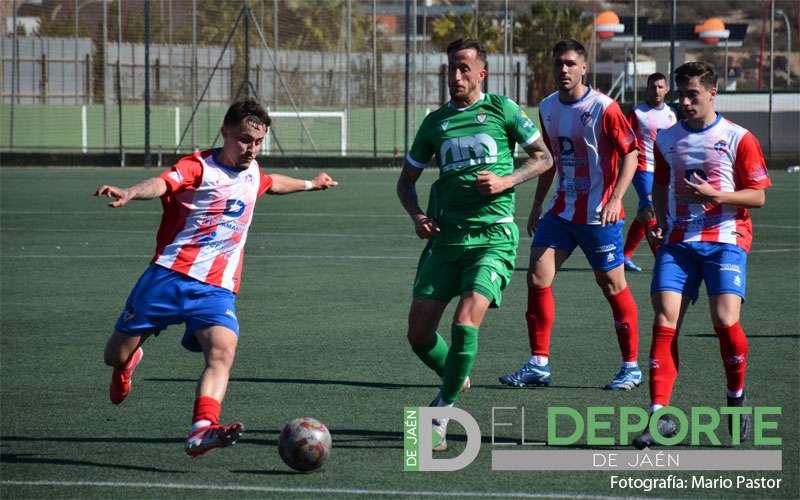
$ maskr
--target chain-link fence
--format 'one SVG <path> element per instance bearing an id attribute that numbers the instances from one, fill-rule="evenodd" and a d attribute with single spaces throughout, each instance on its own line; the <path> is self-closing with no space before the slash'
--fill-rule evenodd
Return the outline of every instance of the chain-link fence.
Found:
<path id="1" fill-rule="evenodd" d="M 766 148 L 776 154 L 799 154 L 796 133 L 800 124 L 800 58 L 791 44 L 797 39 L 800 6 L 791 0 L 726 2 L 730 12 L 724 26 L 727 37 L 712 42 L 702 37 L 704 21 L 715 15 L 706 2 L 633 0 L 622 2 L 511 0 L 318 0 L 311 3 L 291 0 L 236 0 L 209 2 L 198 0 L 19 0 L 3 3 L 5 36 L 1 37 L 0 151 L 40 151 L 181 153 L 220 144 L 219 127 L 228 103 L 246 95 L 258 97 L 274 118 L 264 154 L 332 156 L 401 156 L 426 113 L 448 101 L 445 45 L 459 36 L 478 36 L 489 49 L 489 76 L 483 90 L 510 96 L 535 116 L 538 101 L 555 89 L 548 62 L 550 49 L 557 39 L 572 37 L 584 42 L 590 54 L 588 81 L 628 106 L 642 97 L 647 74 L 658 71 L 668 74 L 673 66 L 697 58 L 715 63 L 721 75 L 718 109 L 755 132 Z M 594 20 L 606 10 L 619 17 L 613 38 Z"/>

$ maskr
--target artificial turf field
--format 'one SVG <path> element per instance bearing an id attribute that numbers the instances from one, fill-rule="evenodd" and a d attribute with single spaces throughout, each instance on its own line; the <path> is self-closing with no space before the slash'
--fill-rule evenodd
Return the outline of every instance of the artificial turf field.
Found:
<path id="1" fill-rule="evenodd" d="M 491 407 L 525 407 L 525 442 L 540 447 L 546 436 L 545 409 L 549 404 L 584 409 L 588 406 L 647 406 L 647 386 L 625 394 L 601 391 L 618 367 L 618 348 L 609 310 L 580 251 L 567 261 L 554 286 L 557 310 L 552 343 L 553 388 L 513 389 L 500 386 L 496 377 L 518 367 L 527 356 L 525 275 L 530 239 L 522 238 L 515 276 L 505 293 L 503 307 L 486 315 L 472 385 L 457 404 L 478 420 L 484 438 L 479 456 L 468 468 L 452 473 L 403 473 L 402 409 L 427 404 L 436 393 L 437 380 L 410 351 L 405 339 L 406 316 L 417 258 L 422 247 L 393 192 L 398 170 L 332 170 L 341 186 L 328 192 L 261 198 L 249 236 L 238 309 L 242 333 L 222 420 L 241 420 L 248 429 L 239 444 L 192 460 L 182 452 L 202 359 L 179 346 L 182 327 L 173 327 L 147 342 L 130 397 L 118 408 L 107 401 L 110 370 L 102 364 L 102 349 L 127 295 L 152 254 L 161 207 L 157 201 L 136 202 L 115 211 L 90 195 L 101 182 L 127 186 L 158 171 L 138 169 L 2 168 L 1 172 L 2 332 L 0 339 L 0 495 L 4 498 L 324 497 L 436 496 L 641 497 L 795 497 L 800 496 L 798 298 L 800 243 L 800 177 L 775 168 L 765 208 L 752 211 L 755 237 L 748 265 L 748 298 L 741 320 L 749 338 L 747 391 L 754 405 L 783 407 L 778 434 L 783 438 L 783 472 L 673 472 L 679 476 L 734 477 L 738 474 L 784 479 L 780 490 L 611 490 L 610 471 L 572 472 L 500 472 L 491 470 Z M 724 379 L 717 341 L 708 318 L 708 300 L 702 291 L 699 302 L 688 311 L 681 336 L 681 371 L 672 403 L 683 408 L 724 405 Z M 335 442 L 331 459 L 320 473 L 296 474 L 281 462 L 276 449 L 277 432 L 285 422 L 299 415 L 312 415 L 329 425 Z M 646 272 L 627 276 L 640 310 L 640 362 L 646 365 L 652 317 L 648 296 L 653 259 L 643 245 L 635 256 Z M 524 228 L 535 181 L 518 188 L 517 224 Z M 449 430 L 450 458 L 464 448 L 463 434 L 456 424 Z M 495 437 L 520 442 L 519 421 L 511 428 L 496 427 Z M 620 473 L 634 477 L 667 477 L 669 471 Z M 427 171 L 420 180 L 422 199 L 436 174 Z M 629 215 L 635 212 L 635 195 L 631 189 L 625 199 Z M 452 305 L 445 314 L 443 333 L 448 339 Z M 729 442 L 724 424 L 718 432 L 725 447 Z M 309 178 L 311 170 L 283 172 Z"/>

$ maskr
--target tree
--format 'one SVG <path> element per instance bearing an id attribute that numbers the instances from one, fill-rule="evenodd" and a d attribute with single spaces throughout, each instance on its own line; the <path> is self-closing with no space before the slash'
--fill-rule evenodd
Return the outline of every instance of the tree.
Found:
<path id="1" fill-rule="evenodd" d="M 536 103 L 555 89 L 555 82 L 552 72 L 552 48 L 559 41 L 565 39 L 574 39 L 588 47 L 593 25 L 590 15 L 586 17 L 582 9 L 573 5 L 554 2 L 537 2 L 532 5 L 529 13 L 520 17 L 518 26 L 514 29 L 514 46 L 521 49 L 527 54 L 529 71 L 528 86 L 528 103 Z"/>

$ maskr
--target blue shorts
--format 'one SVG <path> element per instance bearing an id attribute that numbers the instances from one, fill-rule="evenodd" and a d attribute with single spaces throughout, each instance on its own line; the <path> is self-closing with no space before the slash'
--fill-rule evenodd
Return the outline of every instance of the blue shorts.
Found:
<path id="1" fill-rule="evenodd" d="M 239 334 L 239 327 L 235 305 L 235 295 L 230 290 L 202 282 L 183 274 L 152 263 L 139 279 L 128 297 L 124 311 L 120 314 L 115 327 L 117 331 L 133 336 L 139 336 L 152 333 L 157 334 L 169 325 L 185 323 L 186 327 L 181 343 L 187 350 L 201 352 L 201 347 L 194 336 L 194 331 L 213 326 L 223 326 Z"/>
<path id="2" fill-rule="evenodd" d="M 597 224 L 575 224 L 548 212 L 538 223 L 531 247 L 539 247 L 559 249 L 571 254 L 576 246 L 580 246 L 592 268 L 601 271 L 606 271 L 616 268 L 624 263 L 622 229 L 625 222 L 621 220 L 616 223 L 604 226 Z"/>
<path id="3" fill-rule="evenodd" d="M 654 176 L 653 172 L 643 171 L 636 170 L 632 180 L 632 184 L 637 193 L 639 200 L 638 209 L 640 212 L 645 209 L 652 206 L 652 194 L 653 180 Z"/>
<path id="4" fill-rule="evenodd" d="M 673 291 L 690 297 L 693 303 L 697 300 L 701 281 L 705 281 L 708 296 L 727 294 L 733 294 L 745 299 L 747 253 L 740 247 L 733 244 L 713 242 L 686 242 L 674 244 L 663 244 L 658 248 L 651 287 L 651 294 L 660 291 Z"/>

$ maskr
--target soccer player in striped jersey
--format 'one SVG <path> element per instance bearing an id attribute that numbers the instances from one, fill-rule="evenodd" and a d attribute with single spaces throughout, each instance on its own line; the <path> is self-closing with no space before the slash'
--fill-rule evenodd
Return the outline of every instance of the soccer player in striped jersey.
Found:
<path id="1" fill-rule="evenodd" d="M 238 292 L 245 243 L 257 198 L 265 193 L 284 194 L 307 190 L 324 190 L 338 184 L 323 172 L 309 182 L 278 174 L 264 175 L 256 160 L 270 122 L 267 112 L 253 99 L 233 103 L 225 115 L 221 132 L 224 139 L 223 147 L 183 157 L 170 169 L 125 189 L 109 185 L 101 185 L 94 194 L 116 199 L 108 205 L 118 209 L 130 201 L 160 198 L 163 210 L 155 254 L 150 264 L 131 292 L 105 349 L 105 363 L 113 367 L 110 391 L 111 403 L 120 404 L 130 392 L 132 375 L 143 356 L 142 344 L 152 335 L 157 335 L 169 325 L 186 323 L 182 344 L 187 350 L 204 353 L 205 367 L 197 383 L 192 426 L 185 445 L 186 453 L 194 457 L 216 448 L 234 444 L 243 431 L 242 423 L 220 424 L 221 404 L 225 395 L 238 341 L 239 329 L 234 296 Z"/>
<path id="2" fill-rule="evenodd" d="M 512 386 L 547 386 L 552 384 L 549 345 L 555 309 L 551 286 L 560 267 L 576 247 L 580 246 L 592 267 L 596 281 L 610 305 L 622 357 L 621 366 L 605 389 L 630 390 L 640 385 L 642 376 L 638 364 L 638 318 L 637 307 L 625 280 L 622 246 L 623 207 L 622 200 L 636 169 L 638 148 L 636 139 L 628 121 L 615 101 L 583 83 L 586 67 L 586 51 L 578 41 L 564 40 L 553 47 L 553 69 L 558 91 L 542 100 L 539 110 L 544 138 L 553 155 L 556 168 L 542 175 L 538 183 L 528 223 L 528 234 L 534 233 L 528 275 L 528 305 L 526 315 L 531 356 L 518 371 L 500 377 L 500 383 Z M 557 187 L 546 214 L 540 218 L 545 197 L 552 183 L 554 170 L 558 173 Z M 619 156 L 623 157 L 621 170 L 617 166 Z"/>
<path id="3" fill-rule="evenodd" d="M 659 245 L 651 288 L 654 311 L 653 336 L 650 354 L 650 391 L 652 412 L 669 405 L 674 383 L 678 374 L 678 332 L 688 305 L 697 300 L 700 283 L 704 280 L 709 297 L 711 322 L 718 337 L 727 385 L 727 404 L 731 407 L 747 406 L 744 389 L 748 342 L 740 323 L 741 305 L 745 297 L 746 259 L 752 240 L 752 227 L 748 209 L 759 208 L 765 204 L 765 189 L 771 185 L 759 143 L 751 132 L 725 119 L 714 108 L 717 78 L 714 68 L 706 62 L 689 62 L 676 69 L 675 77 L 680 103 L 687 119 L 658 134 L 656 141 L 653 197 L 656 221 L 649 235 Z M 728 422 L 732 435 L 738 426 L 740 438 L 747 439 L 750 429 L 750 415 L 741 415 L 736 423 L 730 417 Z M 673 435 L 677 428 L 672 420 L 662 417 L 658 425 L 661 435 Z M 647 432 L 634 440 L 634 445 L 642 449 L 655 443 L 651 434 Z"/>
<path id="4" fill-rule="evenodd" d="M 624 246 L 625 270 L 639 272 L 643 270 L 632 260 L 632 255 L 645 235 L 647 229 L 655 223 L 655 219 L 652 207 L 652 190 L 654 166 L 653 146 L 658 131 L 672 126 L 677 120 L 674 112 L 665 102 L 665 98 L 669 91 L 669 87 L 665 76 L 661 73 L 653 73 L 648 77 L 647 82 L 645 101 L 632 108 L 628 115 L 628 119 L 635 134 L 640 148 L 637 170 L 633 177 L 632 184 L 639 198 L 638 212 L 628 230 Z"/>
<path id="5" fill-rule="evenodd" d="M 409 313 L 407 338 L 414 352 L 441 380 L 441 387 L 431 406 L 451 406 L 456 402 L 460 389 L 469 383 L 469 375 L 477 355 L 479 329 L 488 308 L 500 306 L 503 291 L 514 273 L 519 234 L 514 220 L 515 204 L 515 187 L 553 167 L 551 157 L 534 122 L 510 98 L 481 92 L 481 84 L 487 75 L 486 52 L 479 40 L 466 38 L 454 41 L 447 47 L 450 102 L 427 115 L 416 135 L 397 183 L 398 198 L 413 221 L 417 237 L 429 240 L 421 255 L 413 288 L 413 299 Z M 416 183 L 432 158 L 435 162 L 439 175 L 431 190 L 427 213 L 423 212 L 418 203 Z M 437 330 L 443 312 L 453 297 L 458 297 L 449 346 Z M 446 450 L 446 418 L 433 421 L 434 452 Z M 515 170 L 513 156 L 516 143 L 524 148 L 529 158 Z"/>

